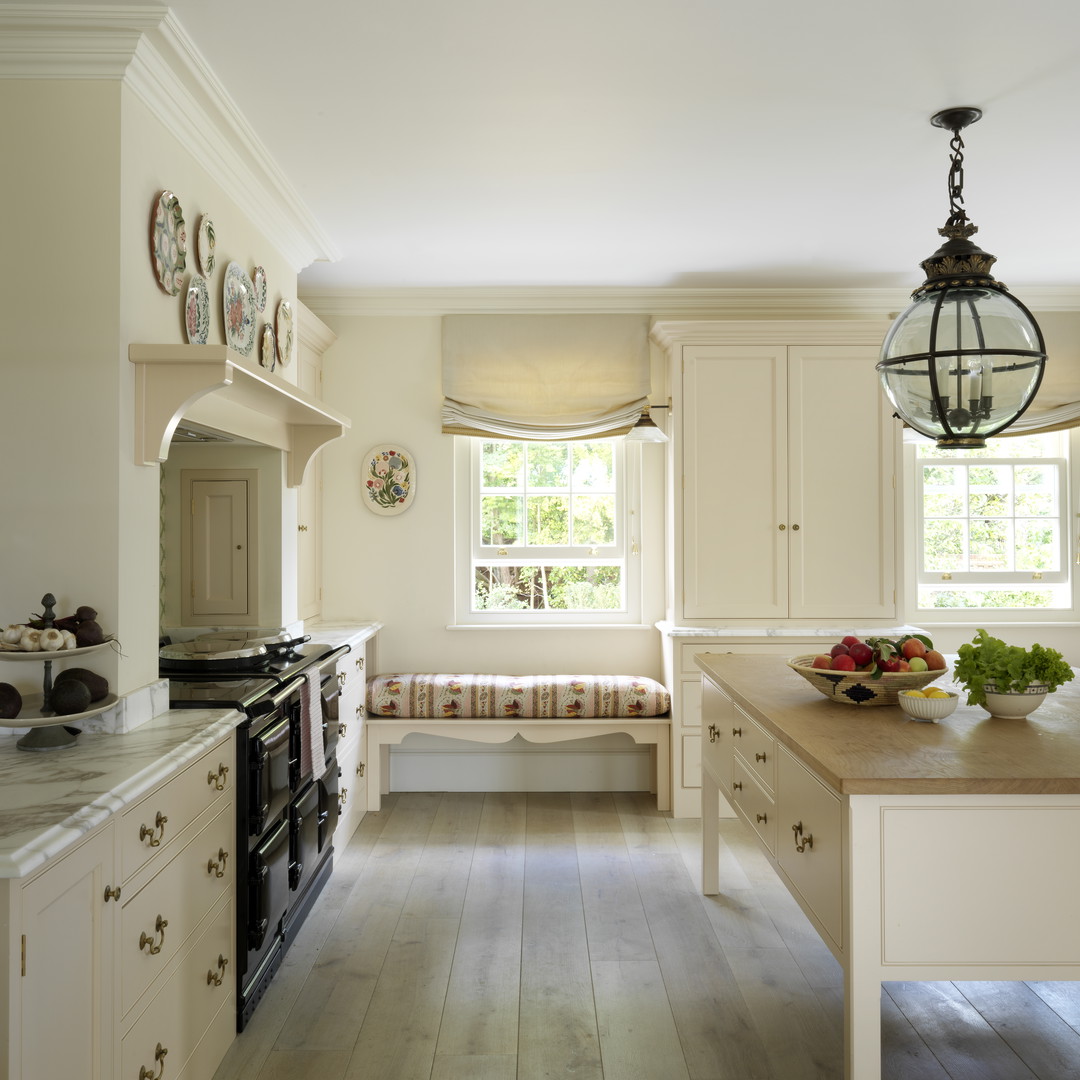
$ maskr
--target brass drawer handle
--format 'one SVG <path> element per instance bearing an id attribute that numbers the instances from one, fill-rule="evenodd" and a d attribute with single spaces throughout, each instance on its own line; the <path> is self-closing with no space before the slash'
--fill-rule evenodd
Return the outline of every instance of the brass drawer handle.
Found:
<path id="1" fill-rule="evenodd" d="M 207 865 L 207 873 L 212 874 L 218 878 L 222 878 L 225 874 L 225 868 L 228 855 L 223 848 L 219 848 L 218 856 L 218 860 L 209 859 Z"/>
<path id="2" fill-rule="evenodd" d="M 742 737 L 742 731 L 741 727 L 737 728 L 733 728 L 732 733 L 733 737 Z"/>
<path id="3" fill-rule="evenodd" d="M 207 975 L 207 985 L 221 986 L 224 978 L 224 973 L 228 960 L 219 954 L 217 965 L 218 965 L 218 971 L 214 973 L 213 969 L 209 969 Z"/>
<path id="4" fill-rule="evenodd" d="M 347 802 L 348 790 L 347 788 L 342 788 L 339 794 L 339 812 L 345 808 Z"/>
<path id="5" fill-rule="evenodd" d="M 158 1042 L 155 1052 L 155 1064 L 159 1067 L 158 1071 L 148 1070 L 144 1065 L 140 1069 L 139 1080 L 160 1080 L 163 1075 L 164 1065 L 164 1058 L 169 1051 Z"/>
<path id="6" fill-rule="evenodd" d="M 356 774 L 361 777 L 365 776 L 364 775 L 366 764 L 362 761 L 357 764 Z"/>
<path id="7" fill-rule="evenodd" d="M 365 714 L 365 706 L 361 704 L 362 705 L 357 705 L 355 711 L 357 718 L 362 718 Z"/>
<path id="8" fill-rule="evenodd" d="M 361 656 L 356 659 L 356 666 L 358 670 L 363 670 L 365 662 L 365 658 Z"/>
<path id="9" fill-rule="evenodd" d="M 719 734 L 716 725 L 710 724 L 708 728 L 709 738 L 710 743 L 714 743 L 717 741 Z"/>
<path id="10" fill-rule="evenodd" d="M 225 790 L 227 774 L 229 770 L 228 766 L 220 763 L 216 774 L 212 771 L 208 772 L 207 783 L 218 791 Z"/>
<path id="11" fill-rule="evenodd" d="M 766 753 L 755 753 L 755 761 L 766 762 Z"/>
<path id="12" fill-rule="evenodd" d="M 342 671 L 337 673 L 337 681 L 339 682 L 339 686 L 343 686 L 347 680 L 347 673 Z"/>
<path id="13" fill-rule="evenodd" d="M 743 787 L 742 782 L 733 782 L 731 786 L 733 791 L 741 791 Z"/>
<path id="14" fill-rule="evenodd" d="M 107 886 L 104 892 L 104 901 L 107 902 L 110 900 L 119 900 L 121 895 L 121 887 L 119 886 L 114 887 L 110 886 Z"/>
<path id="15" fill-rule="evenodd" d="M 164 929 L 168 925 L 168 921 L 158 914 L 155 925 L 155 934 L 161 934 L 160 940 L 156 945 L 152 936 L 148 935 L 144 932 L 141 933 L 139 946 L 140 950 L 148 946 L 148 955 L 155 955 L 159 954 L 164 943 Z"/>
<path id="16" fill-rule="evenodd" d="M 143 824 L 140 828 L 139 835 L 140 841 L 148 841 L 148 846 L 153 847 L 159 846 L 164 832 L 164 826 L 169 819 L 159 811 L 156 815 L 154 827 Z M 154 837 L 154 828 L 160 830 L 159 836 Z"/>
<path id="17" fill-rule="evenodd" d="M 756 819 L 758 823 L 767 824 L 767 814 L 756 814 Z"/>
<path id="18" fill-rule="evenodd" d="M 343 723 L 339 723 L 339 731 L 338 729 L 339 738 L 344 738 L 347 733 L 347 725 Z"/>
<path id="19" fill-rule="evenodd" d="M 803 830 L 803 823 L 800 821 L 792 826 L 795 842 L 795 850 L 801 854 L 808 848 L 813 849 L 813 835 L 808 833 L 804 835 Z"/>

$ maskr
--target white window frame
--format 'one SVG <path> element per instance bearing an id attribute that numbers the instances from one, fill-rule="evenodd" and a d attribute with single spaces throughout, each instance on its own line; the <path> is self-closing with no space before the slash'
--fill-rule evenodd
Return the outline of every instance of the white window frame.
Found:
<path id="1" fill-rule="evenodd" d="M 455 626 L 520 626 L 534 629 L 542 627 L 641 626 L 642 596 L 640 545 L 641 470 L 640 445 L 613 438 L 617 482 L 616 517 L 617 542 L 612 546 L 572 548 L 525 547 L 529 563 L 570 559 L 576 565 L 588 563 L 592 549 L 598 562 L 622 561 L 624 608 L 611 611 L 539 611 L 493 611 L 472 609 L 474 565 L 492 563 L 490 546 L 480 544 L 480 452 L 484 441 L 513 441 L 493 437 L 489 440 L 455 435 Z"/>
<path id="2" fill-rule="evenodd" d="M 930 577 L 921 574 L 922 523 L 921 518 L 921 460 L 917 455 L 917 440 L 906 441 L 903 448 L 904 506 L 904 564 L 906 620 L 914 624 L 965 627 L 986 626 L 989 620 L 993 625 L 1076 622 L 1080 611 L 1080 576 L 1076 562 L 1079 550 L 1077 511 L 1080 506 L 1080 429 L 1074 428 L 1066 434 L 1067 444 L 1065 475 L 1062 479 L 1061 504 L 1063 571 L 1060 575 L 1047 573 L 1042 583 L 1049 585 L 1060 584 L 1054 578 L 1065 578 L 1069 601 L 1065 606 L 1052 608 L 919 608 L 919 588 L 929 583 Z M 1028 574 L 999 572 L 982 575 L 970 573 L 954 574 L 953 581 L 959 587 L 976 584 L 984 586 L 1037 585 Z M 1007 459 L 1011 464 L 1040 463 L 1062 459 Z"/>

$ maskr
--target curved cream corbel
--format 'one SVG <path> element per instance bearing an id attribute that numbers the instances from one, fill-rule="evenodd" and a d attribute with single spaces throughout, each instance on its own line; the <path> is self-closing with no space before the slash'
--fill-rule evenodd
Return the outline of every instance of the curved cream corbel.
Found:
<path id="1" fill-rule="evenodd" d="M 212 428 L 286 450 L 288 460 L 287 479 L 289 487 L 300 485 L 309 462 L 326 443 L 342 436 L 351 425 L 348 419 L 325 406 L 321 401 L 278 376 L 247 362 L 237 353 L 222 345 L 129 345 L 129 361 L 135 365 L 135 459 L 138 464 L 151 465 L 167 460 L 173 431 L 182 418 L 205 423 Z"/>

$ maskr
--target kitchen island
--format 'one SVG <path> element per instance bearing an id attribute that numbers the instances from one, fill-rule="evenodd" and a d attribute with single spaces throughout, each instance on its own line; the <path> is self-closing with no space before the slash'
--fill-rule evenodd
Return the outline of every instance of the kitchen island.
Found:
<path id="1" fill-rule="evenodd" d="M 696 658 L 702 673 L 702 819 L 703 891 L 720 892 L 717 822 L 721 789 L 764 848 L 773 866 L 844 969 L 845 996 L 845 1075 L 848 1080 L 880 1080 L 880 985 L 883 980 L 1080 980 L 1080 921 L 1076 917 L 1080 873 L 1080 689 L 1075 681 L 1058 690 L 1026 720 L 999 720 L 963 703 L 940 724 L 912 722 L 895 706 L 858 707 L 829 701 L 777 657 L 707 653 Z"/>

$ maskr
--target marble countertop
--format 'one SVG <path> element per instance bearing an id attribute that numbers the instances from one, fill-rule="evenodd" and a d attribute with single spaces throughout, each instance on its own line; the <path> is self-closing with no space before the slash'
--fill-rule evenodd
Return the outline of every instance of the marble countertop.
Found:
<path id="1" fill-rule="evenodd" d="M 926 633 L 923 629 L 917 626 L 886 624 L 850 626 L 800 626 L 768 624 L 741 626 L 685 626 L 665 620 L 655 623 L 656 628 L 663 634 L 672 637 L 755 639 L 768 638 L 824 638 L 835 640 L 846 634 L 854 634 L 863 638 L 870 636 L 899 637 L 908 634 Z"/>
<path id="2" fill-rule="evenodd" d="M 25 877 L 121 809 L 133 803 L 215 743 L 242 721 L 242 714 L 233 710 L 169 710 L 127 733 L 83 732 L 74 746 L 55 751 L 37 752 L 18 750 L 15 735 L 0 737 L 0 878 Z"/>
<path id="3" fill-rule="evenodd" d="M 311 637 L 312 642 L 323 643 L 335 647 L 341 644 L 357 645 L 373 638 L 384 625 L 378 622 L 351 622 L 340 620 L 312 620 L 304 623 L 303 632 Z"/>

